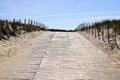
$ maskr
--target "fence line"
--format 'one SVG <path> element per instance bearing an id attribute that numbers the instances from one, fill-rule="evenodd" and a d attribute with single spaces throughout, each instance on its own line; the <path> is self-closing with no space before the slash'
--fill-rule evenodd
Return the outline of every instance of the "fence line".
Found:
<path id="1" fill-rule="evenodd" d="M 29 19 L 27 24 L 27 20 L 25 18 L 23 23 L 21 20 L 22 19 L 17 20 L 13 19 L 13 21 L 4 20 L 0 20 L 0 40 L 4 39 L 7 40 L 12 36 L 14 36 L 15 38 L 15 36 L 23 34 L 34 31 L 47 30 L 48 28 L 44 25 L 45 26 L 40 26 L 44 24 L 39 23 L 38 25 L 38 22 L 34 21 Z"/>
<path id="2" fill-rule="evenodd" d="M 116 48 L 120 49 L 119 47 L 120 43 L 119 40 L 120 42 L 119 38 L 120 40 L 120 20 L 104 20 L 106 21 L 91 23 L 93 24 L 87 23 L 86 24 L 84 23 L 80 24 L 76 29 L 76 31 L 83 31 L 96 38 L 99 40 L 103 40 L 102 41 L 109 44 L 111 48 L 112 49 Z"/>

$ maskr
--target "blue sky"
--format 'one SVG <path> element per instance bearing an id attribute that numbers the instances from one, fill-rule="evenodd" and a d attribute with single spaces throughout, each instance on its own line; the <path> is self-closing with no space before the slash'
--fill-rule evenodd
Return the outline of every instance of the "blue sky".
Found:
<path id="1" fill-rule="evenodd" d="M 120 19 L 120 0 L 0 0 L 0 19 L 7 19 L 12 20 L 13 18 L 18 19 L 24 20 L 25 19 L 30 19 L 35 20 L 39 22 L 43 23 L 49 27 L 50 28 L 68 29 L 74 29 L 80 24 L 84 22 L 92 22 L 99 21 L 107 19 Z"/>

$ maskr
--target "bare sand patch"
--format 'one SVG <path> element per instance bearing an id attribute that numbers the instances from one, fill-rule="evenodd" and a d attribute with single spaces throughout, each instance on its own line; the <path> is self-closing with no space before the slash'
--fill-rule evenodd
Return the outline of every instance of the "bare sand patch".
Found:
<path id="1" fill-rule="evenodd" d="M 114 61 L 119 65 L 120 65 L 120 50 L 116 49 L 116 48 L 112 50 L 111 49 L 109 45 L 101 41 L 99 41 L 99 40 L 84 32 L 78 32 L 83 35 L 85 36 L 83 37 L 85 37 L 89 40 L 96 46 L 99 48 L 105 53 Z"/>
<path id="2" fill-rule="evenodd" d="M 20 35 L 17 37 L 12 37 L 7 41 L 8 40 L 4 40 L 0 41 L 0 77 L 2 77 L 7 76 L 10 71 L 12 71 L 16 70 L 27 62 L 28 57 L 30 52 L 30 47 L 32 44 L 34 40 L 37 36 L 41 35 L 42 32 L 43 34 L 42 30 L 41 32 L 33 32 Z"/>

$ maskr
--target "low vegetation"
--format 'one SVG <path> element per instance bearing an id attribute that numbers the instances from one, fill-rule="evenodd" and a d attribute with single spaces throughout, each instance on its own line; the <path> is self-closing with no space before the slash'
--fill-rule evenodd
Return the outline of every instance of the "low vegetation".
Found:
<path id="1" fill-rule="evenodd" d="M 30 32 L 43 30 L 47 30 L 48 28 L 43 24 L 37 22 L 29 19 L 27 23 L 27 21 L 26 18 L 22 24 L 22 21 L 20 20 L 16 21 L 14 18 L 13 21 L 4 20 L 0 20 L 0 40 L 4 39 L 7 40 L 12 36 L 16 37 L 16 36 Z"/>
<path id="2" fill-rule="evenodd" d="M 112 51 L 114 48 L 120 49 L 120 20 L 104 20 L 106 21 L 91 23 L 93 24 L 89 23 L 83 23 L 78 26 L 75 30 L 76 31 L 81 31 L 85 32 L 90 35 L 98 39 L 99 40 L 104 42 L 104 43 L 109 45 Z"/>
<path id="3" fill-rule="evenodd" d="M 58 29 L 49 29 L 49 31 L 58 32 L 74 32 L 74 30 L 70 30 Z"/>

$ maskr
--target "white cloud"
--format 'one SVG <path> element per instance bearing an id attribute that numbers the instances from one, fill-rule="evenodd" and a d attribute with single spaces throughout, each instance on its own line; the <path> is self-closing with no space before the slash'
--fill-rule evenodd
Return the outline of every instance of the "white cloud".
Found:
<path id="1" fill-rule="evenodd" d="M 3 15 L 6 14 L 15 14 L 26 13 L 33 12 L 28 10 L 23 10 L 21 11 L 0 11 L 0 15 L 3 14 Z"/>
<path id="2" fill-rule="evenodd" d="M 96 21 L 99 21 L 109 19 L 120 19 L 120 16 L 101 16 L 99 17 L 94 17 L 86 18 L 76 19 L 70 20 L 73 21 L 94 21 L 92 20 Z"/>
<path id="3" fill-rule="evenodd" d="M 96 17 L 91 17 L 87 18 L 73 19 L 63 20 L 51 21 L 47 22 L 47 25 L 50 27 L 54 28 L 67 29 L 73 29 L 79 25 L 80 24 L 84 22 L 93 22 L 100 21 L 108 19 L 110 20 L 113 19 L 120 19 L 120 16 L 100 16 Z M 67 27 L 69 28 L 66 28 Z"/>
<path id="4" fill-rule="evenodd" d="M 72 13 L 60 14 L 52 14 L 46 15 L 34 16 L 32 17 L 51 17 L 64 16 L 73 16 L 82 15 L 83 13 L 83 15 L 87 14 L 91 15 L 96 14 L 113 14 L 120 13 L 120 11 L 114 11 L 112 12 L 88 12 L 76 13 Z"/>
<path id="5" fill-rule="evenodd" d="M 68 23 L 81 22 L 92 22 L 99 21 L 106 20 L 110 19 L 108 20 L 115 19 L 120 19 L 120 16 L 100 16 L 96 17 L 91 17 L 85 18 L 73 19 L 69 19 L 63 20 L 51 21 L 47 23 L 54 24 L 59 24 L 64 23 Z"/>

